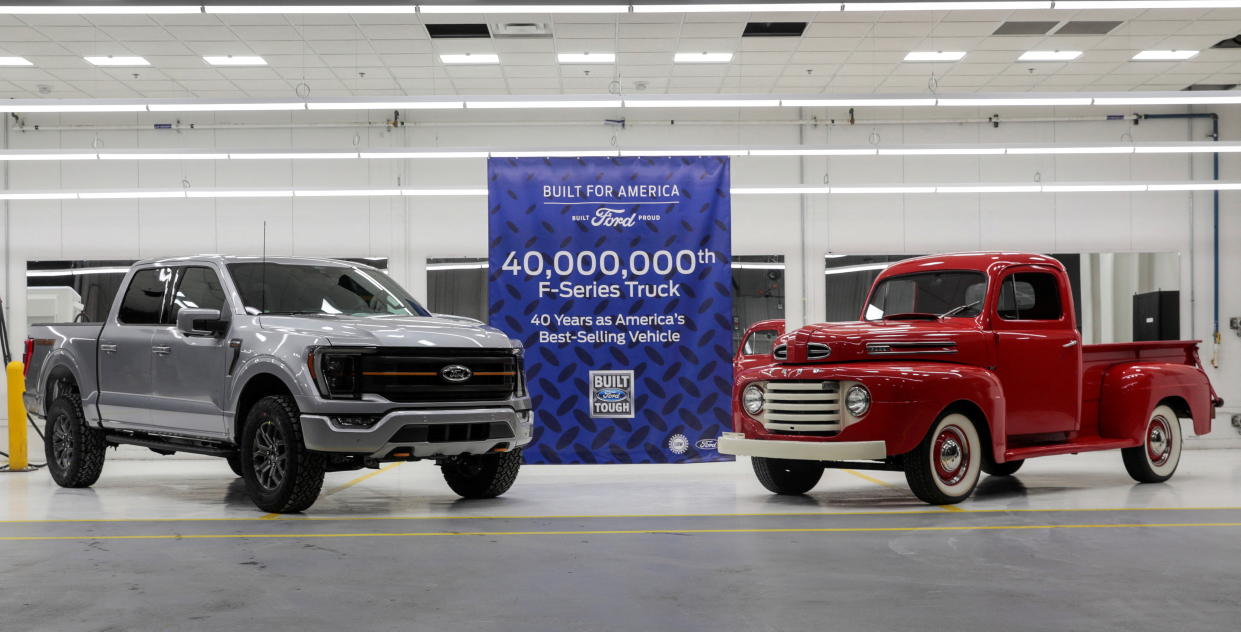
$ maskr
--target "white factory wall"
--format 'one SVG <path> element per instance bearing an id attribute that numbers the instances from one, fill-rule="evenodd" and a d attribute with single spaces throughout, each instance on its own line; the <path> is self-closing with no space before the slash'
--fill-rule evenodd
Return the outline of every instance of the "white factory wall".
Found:
<path id="1" fill-rule="evenodd" d="M 600 113 L 489 113 L 489 119 L 445 114 L 396 129 L 379 126 L 327 127 L 327 123 L 365 120 L 361 113 L 324 116 L 254 113 L 184 115 L 179 132 L 149 128 L 170 118 L 147 115 L 42 116 L 27 118 L 24 129 L 7 132 L 10 149 L 302 148 L 431 147 L 539 148 L 558 147 L 833 144 L 1104 143 L 1205 140 L 1208 121 L 1101 121 L 1099 110 L 1004 110 L 1000 125 L 930 123 L 925 118 L 986 118 L 992 111 L 933 111 L 870 110 L 865 115 L 904 122 L 845 124 L 814 112 L 824 124 L 803 126 L 763 122 L 796 118 L 797 112 L 676 112 L 677 120 L 655 120 L 657 113 L 631 113 L 626 128 L 602 125 Z M 853 196 L 739 196 L 734 199 L 734 254 L 783 254 L 787 264 L 788 318 L 795 323 L 823 317 L 822 255 L 826 253 L 914 253 L 990 249 L 1054 252 L 1179 252 L 1182 264 L 1183 336 L 1204 339 L 1204 359 L 1211 357 L 1211 300 L 1210 193 L 1086 193 Z M 4 298 L 15 350 L 24 336 L 25 261 L 39 259 L 138 258 L 206 252 L 258 255 L 265 220 L 269 255 L 389 256 L 394 277 L 424 298 L 426 258 L 486 255 L 486 198 L 398 198 L 33 201 L 9 202 L 5 225 Z M 485 187 L 484 159 L 396 160 L 9 162 L 8 187 L 17 190 L 261 187 Z M 1147 181 L 1210 179 L 1210 157 L 1175 154 L 1134 156 L 736 158 L 733 163 L 734 186 L 798 184 L 1015 183 L 1042 181 Z M 1241 339 L 1227 328 L 1228 315 L 1241 315 L 1241 254 L 1229 247 L 1241 236 L 1241 223 L 1233 214 L 1239 193 L 1222 194 L 1221 327 L 1220 369 L 1210 369 L 1216 387 L 1230 403 L 1241 403 Z M 1221 106 L 1223 140 L 1241 140 L 1241 109 Z M 221 123 L 267 123 L 299 127 L 183 129 L 190 122 L 208 127 Z M 1241 180 L 1241 158 L 1224 154 L 1222 179 Z M 1018 118 L 1092 116 L 1094 121 L 1020 122 Z"/>

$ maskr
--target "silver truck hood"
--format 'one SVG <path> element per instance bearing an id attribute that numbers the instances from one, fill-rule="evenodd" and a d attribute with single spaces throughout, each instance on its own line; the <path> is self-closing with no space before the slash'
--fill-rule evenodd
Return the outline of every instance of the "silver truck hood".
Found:
<path id="1" fill-rule="evenodd" d="M 328 339 L 332 345 L 360 345 L 388 347 L 512 348 L 508 336 L 499 330 L 465 318 L 446 316 L 418 317 L 390 316 L 374 316 L 366 317 L 323 314 L 319 315 L 275 316 L 259 316 L 258 323 L 265 330 L 322 337 Z"/>

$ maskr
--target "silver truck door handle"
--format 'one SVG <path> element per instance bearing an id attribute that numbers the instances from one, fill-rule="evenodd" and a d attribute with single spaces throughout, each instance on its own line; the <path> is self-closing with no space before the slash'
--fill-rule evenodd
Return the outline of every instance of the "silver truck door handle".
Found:
<path id="1" fill-rule="evenodd" d="M 116 352 L 118 348 L 116 344 L 106 343 L 100 343 L 99 350 L 106 353 L 112 353 Z"/>
<path id="2" fill-rule="evenodd" d="M 171 353 L 171 346 L 167 345 L 156 345 L 151 348 L 153 353 L 161 355 L 166 355 Z"/>
<path id="3" fill-rule="evenodd" d="M 1075 339 L 1068 342 L 1062 345 L 1063 348 L 1069 348 L 1073 347 L 1077 345 L 1079 341 Z"/>

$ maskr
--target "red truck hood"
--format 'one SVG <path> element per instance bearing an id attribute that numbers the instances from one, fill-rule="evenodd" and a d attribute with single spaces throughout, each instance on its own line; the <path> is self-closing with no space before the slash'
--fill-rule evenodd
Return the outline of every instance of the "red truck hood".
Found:
<path id="1" fill-rule="evenodd" d="M 989 364 L 987 334 L 979 329 L 975 320 L 966 318 L 950 318 L 938 321 L 904 320 L 828 323 L 807 326 L 784 335 L 776 343 L 776 361 L 792 364 L 824 364 L 867 360 L 876 361 L 903 359 L 926 361 L 938 359 L 948 362 L 971 364 Z M 781 358 L 779 354 L 781 345 L 786 349 L 786 356 Z"/>

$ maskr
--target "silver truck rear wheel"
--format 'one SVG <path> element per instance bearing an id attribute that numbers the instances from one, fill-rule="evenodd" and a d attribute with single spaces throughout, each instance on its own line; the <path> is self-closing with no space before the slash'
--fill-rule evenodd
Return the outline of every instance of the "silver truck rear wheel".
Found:
<path id="1" fill-rule="evenodd" d="M 69 488 L 84 488 L 93 485 L 101 474 L 105 458 L 106 444 L 102 432 L 86 424 L 78 394 L 70 390 L 57 397 L 49 406 L 45 431 L 45 455 L 50 473 L 59 486 Z"/>
<path id="2" fill-rule="evenodd" d="M 522 451 L 520 447 L 507 452 L 478 455 L 465 455 L 450 458 L 441 463 L 441 470 L 446 482 L 453 491 L 462 497 L 471 499 L 494 498 L 506 492 L 515 481 L 522 461 Z"/>
<path id="3" fill-rule="evenodd" d="M 760 483 L 771 492 L 784 495 L 799 495 L 804 494 L 814 488 L 820 480 L 824 472 L 824 466 L 816 461 L 795 460 L 758 457 L 751 457 L 752 467 Z"/>
<path id="4" fill-rule="evenodd" d="M 259 509 L 273 513 L 293 513 L 305 510 L 315 502 L 323 485 L 326 459 L 323 454 L 308 452 L 303 442 L 296 404 L 290 396 L 272 395 L 259 399 L 248 412 L 241 439 L 240 462 L 248 494 Z"/>
<path id="5" fill-rule="evenodd" d="M 1179 419 L 1174 411 L 1166 405 L 1159 405 L 1152 412 L 1146 426 L 1143 445 L 1122 449 L 1122 456 L 1126 469 L 1132 478 L 1140 483 L 1159 483 L 1170 479 L 1178 466 L 1182 444 L 1182 433 Z"/>

